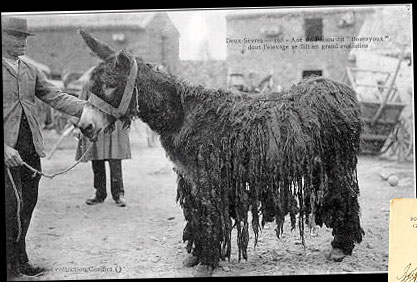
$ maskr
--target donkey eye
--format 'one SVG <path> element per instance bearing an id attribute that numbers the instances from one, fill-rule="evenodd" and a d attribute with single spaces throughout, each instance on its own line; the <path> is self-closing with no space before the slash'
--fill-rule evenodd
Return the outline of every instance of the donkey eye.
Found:
<path id="1" fill-rule="evenodd" d="M 103 89 L 104 94 L 109 97 L 112 96 L 113 93 L 116 89 L 116 87 L 112 87 L 104 86 Z"/>

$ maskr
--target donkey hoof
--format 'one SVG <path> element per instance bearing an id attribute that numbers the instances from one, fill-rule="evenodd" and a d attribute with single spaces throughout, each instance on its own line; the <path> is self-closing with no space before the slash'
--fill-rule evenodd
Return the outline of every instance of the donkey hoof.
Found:
<path id="1" fill-rule="evenodd" d="M 336 262 L 341 262 L 344 258 L 346 256 L 342 250 L 338 248 L 332 248 L 332 249 L 327 258 Z"/>
<path id="2" fill-rule="evenodd" d="M 214 270 L 214 268 L 212 266 L 208 265 L 198 264 L 194 269 L 194 276 L 201 276 L 199 277 L 207 276 L 211 276 Z"/>
<path id="3" fill-rule="evenodd" d="M 183 261 L 183 265 L 186 267 L 192 267 L 198 264 L 199 262 L 198 257 L 191 255 L 190 255 Z"/>

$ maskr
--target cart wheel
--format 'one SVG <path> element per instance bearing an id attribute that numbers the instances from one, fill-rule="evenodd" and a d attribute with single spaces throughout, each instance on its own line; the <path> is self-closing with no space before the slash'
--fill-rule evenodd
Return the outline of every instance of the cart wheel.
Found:
<path id="1" fill-rule="evenodd" d="M 382 155 L 386 153 L 390 156 L 393 156 L 394 154 L 393 150 L 392 149 L 393 146 L 396 141 L 397 137 L 398 126 L 396 126 L 393 131 L 389 134 L 383 146 L 378 153 L 378 155 Z"/>
<path id="2" fill-rule="evenodd" d="M 395 130 L 394 129 L 395 135 L 392 137 L 394 137 L 394 141 L 390 149 L 390 155 L 396 155 L 398 161 L 405 161 L 412 153 L 413 148 L 412 135 L 409 130 L 410 126 L 409 128 L 408 122 L 406 119 L 402 119 L 398 124 Z"/>

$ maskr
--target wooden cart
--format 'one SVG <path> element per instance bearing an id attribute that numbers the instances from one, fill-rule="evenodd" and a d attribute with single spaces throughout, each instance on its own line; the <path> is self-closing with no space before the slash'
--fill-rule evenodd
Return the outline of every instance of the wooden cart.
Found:
<path id="1" fill-rule="evenodd" d="M 398 90 L 395 84 L 395 76 L 391 77 L 392 73 L 383 71 L 353 68 L 347 67 L 347 74 L 349 82 L 358 94 L 358 98 L 360 102 L 362 115 L 362 128 L 360 148 L 362 154 L 379 155 L 388 152 L 392 155 L 396 155 L 398 160 L 403 160 L 412 154 L 412 135 L 410 129 L 409 120 L 402 115 L 403 110 L 406 105 L 401 100 L 398 94 Z"/>

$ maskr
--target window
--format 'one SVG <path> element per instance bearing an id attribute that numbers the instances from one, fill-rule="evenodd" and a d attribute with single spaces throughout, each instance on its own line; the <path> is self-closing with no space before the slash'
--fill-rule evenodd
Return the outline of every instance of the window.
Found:
<path id="1" fill-rule="evenodd" d="M 304 72 L 303 70 L 302 77 L 303 79 L 311 76 L 322 76 L 322 71 L 320 70 L 305 70 Z"/>
<path id="2" fill-rule="evenodd" d="M 283 31 L 282 26 L 275 26 L 273 27 L 265 27 L 261 28 L 260 32 L 266 36 L 267 38 L 271 38 L 282 39 L 283 37 Z"/>
<path id="3" fill-rule="evenodd" d="M 338 27 L 343 28 L 353 26 L 355 22 L 355 14 L 352 12 L 347 12 L 349 13 L 345 13 L 338 22 Z"/>
<path id="4" fill-rule="evenodd" d="M 123 33 L 116 33 L 112 34 L 112 40 L 117 42 L 122 43 L 126 40 L 125 34 Z"/>
<path id="5" fill-rule="evenodd" d="M 322 18 L 308 18 L 310 19 L 305 19 L 304 25 L 306 41 L 320 41 L 323 37 L 323 25 Z"/>

